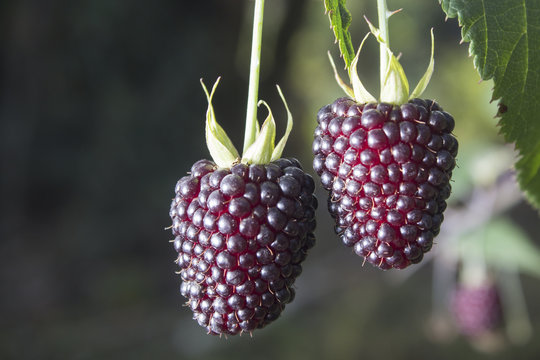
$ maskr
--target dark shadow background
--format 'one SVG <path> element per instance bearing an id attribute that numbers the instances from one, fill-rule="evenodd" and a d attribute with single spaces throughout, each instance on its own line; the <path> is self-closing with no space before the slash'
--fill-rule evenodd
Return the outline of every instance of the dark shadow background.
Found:
<path id="1" fill-rule="evenodd" d="M 170 224 L 168 211 L 175 184 L 193 162 L 208 155 L 204 142 L 205 98 L 198 80 L 203 76 L 209 88 L 219 74 L 224 76 L 214 99 L 217 117 L 237 145 L 241 145 L 246 102 L 252 2 L 235 0 L 185 1 L 33 0 L 5 1 L 0 4 L 0 161 L 0 258 L 0 359 L 181 359 L 216 358 L 452 359 L 479 356 L 463 338 L 441 343 L 432 342 L 425 331 L 430 309 L 430 267 L 423 268 L 405 282 L 393 286 L 388 275 L 368 266 L 361 268 L 361 261 L 340 245 L 333 234 L 330 219 L 322 207 L 319 212 L 318 243 L 304 264 L 304 273 L 297 283 L 297 298 L 274 324 L 249 336 L 225 340 L 205 335 L 182 304 L 169 232 L 162 230 Z M 284 119 L 284 111 L 273 84 L 280 83 L 297 123 L 284 155 L 299 157 L 311 174 L 310 140 L 318 108 L 342 94 L 335 85 L 320 86 L 320 77 L 333 84 L 325 52 L 335 48 L 321 1 L 309 0 L 267 0 L 260 96 L 271 104 L 277 119 Z M 435 1 L 427 6 L 411 5 L 413 18 L 430 19 L 420 31 L 436 25 L 441 53 L 452 54 L 460 39 L 456 21 L 444 22 L 444 15 Z M 540 339 L 536 331 L 529 343 L 494 354 L 495 358 L 534 358 L 540 352 Z M 526 293 L 535 330 L 540 330 L 538 282 L 525 278 Z M 519 208 L 526 220 L 538 221 L 526 204 Z M 412 73 L 421 74 L 428 50 L 422 50 L 422 61 Z M 321 35 L 316 38 L 309 31 L 316 22 Z M 375 18 L 373 3 L 364 9 Z M 305 75 L 297 69 L 319 69 Z M 314 67 L 314 61 L 325 63 L 324 68 Z M 356 14 L 357 27 L 365 25 Z M 311 87 L 320 93 L 302 92 Z"/>

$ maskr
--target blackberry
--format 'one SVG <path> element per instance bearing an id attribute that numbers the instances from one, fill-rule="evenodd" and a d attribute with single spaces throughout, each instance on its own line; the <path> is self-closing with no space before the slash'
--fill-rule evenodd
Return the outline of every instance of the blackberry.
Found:
<path id="1" fill-rule="evenodd" d="M 320 177 L 323 187 L 329 191 L 328 208 L 336 223 L 336 231 L 341 237 L 344 244 L 354 249 L 355 253 L 381 269 L 402 268 L 421 261 L 424 253 L 431 249 L 434 238 L 439 232 L 447 199 L 450 193 L 450 181 L 457 151 L 457 140 L 450 134 L 454 127 L 454 119 L 432 100 L 413 99 L 401 106 L 384 103 L 373 103 L 361 104 L 349 98 L 340 98 L 330 105 L 324 106 L 318 113 L 313 145 L 313 167 Z"/>
<path id="2" fill-rule="evenodd" d="M 187 304 L 192 310 L 194 319 L 212 334 L 236 334 L 261 328 L 278 318 L 287 304 L 294 299 L 295 293 L 293 286 L 296 278 L 302 271 L 302 263 L 308 251 L 316 242 L 313 233 L 316 224 L 314 214 L 317 205 L 312 177 L 304 172 L 296 159 L 283 158 L 266 165 L 254 165 L 236 164 L 229 169 L 219 168 L 214 162 L 207 160 L 197 161 L 191 169 L 191 174 L 179 180 L 175 189 L 176 195 L 171 204 L 170 215 L 173 222 L 174 247 L 178 254 L 177 261 L 182 281 L 180 288 L 181 294 L 188 299 Z"/>
<path id="3" fill-rule="evenodd" d="M 434 237 L 439 233 L 447 200 L 451 191 L 450 181 L 459 143 L 452 134 L 455 123 L 453 117 L 442 109 L 435 101 L 419 98 L 428 84 L 434 68 L 434 39 L 432 31 L 432 49 L 430 62 L 426 71 L 413 91 L 409 94 L 409 84 L 401 65 L 388 46 L 387 22 L 390 14 L 398 13 L 387 10 L 385 1 L 380 1 L 378 7 L 380 25 L 387 31 L 382 32 L 366 20 L 371 30 L 364 38 L 355 56 L 349 53 L 346 46 L 340 47 L 347 68 L 351 86 L 347 85 L 340 77 L 330 55 L 330 59 L 338 85 L 349 95 L 319 109 L 312 150 L 314 155 L 313 167 L 320 177 L 322 186 L 328 191 L 328 209 L 335 222 L 335 230 L 346 246 L 352 247 L 355 253 L 380 269 L 401 268 L 420 262 L 433 245 Z M 378 100 L 365 89 L 357 73 L 357 64 L 364 41 L 372 34 L 380 44 L 380 95 Z M 332 26 L 342 26 L 330 15 Z"/>
<path id="4" fill-rule="evenodd" d="M 262 328 L 279 317 L 286 305 L 294 299 L 295 293 L 293 286 L 296 278 L 302 271 L 301 265 L 308 251 L 315 243 L 314 231 L 316 224 L 314 216 L 318 201 L 313 194 L 315 185 L 312 177 L 304 172 L 298 160 L 282 158 L 283 151 L 293 126 L 292 114 L 278 85 L 277 89 L 287 111 L 287 125 L 284 136 L 276 143 L 276 125 L 271 109 L 265 102 L 257 99 L 264 1 L 255 0 L 249 90 L 248 95 L 243 152 L 241 157 L 225 131 L 218 123 L 212 104 L 212 99 L 221 78 L 218 78 L 210 93 L 201 79 L 201 84 L 208 100 L 205 128 L 206 143 L 213 161 L 201 159 L 192 166 L 190 175 L 179 180 L 175 189 L 176 195 L 171 204 L 170 215 L 172 222 L 173 241 L 182 280 L 180 290 L 193 312 L 195 320 L 211 334 L 236 334 Z M 262 104 L 268 109 L 268 115 L 261 127 L 257 119 L 257 108 Z"/>
<path id="5" fill-rule="evenodd" d="M 455 322 L 460 332 L 469 337 L 477 337 L 496 329 L 502 324 L 502 308 L 499 294 L 496 287 L 491 284 L 481 284 L 483 285 L 472 286 L 458 285 L 452 294 L 451 307 Z"/>

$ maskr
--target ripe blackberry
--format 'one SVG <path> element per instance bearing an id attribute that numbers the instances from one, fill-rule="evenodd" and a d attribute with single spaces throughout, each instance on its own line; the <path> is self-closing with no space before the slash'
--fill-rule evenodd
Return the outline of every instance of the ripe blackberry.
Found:
<path id="1" fill-rule="evenodd" d="M 452 296 L 451 307 L 456 324 L 461 333 L 470 337 L 477 337 L 496 329 L 502 323 L 502 309 L 499 294 L 496 287 L 490 283 L 478 286 L 470 287 L 471 286 L 460 285 L 455 289 Z"/>
<path id="2" fill-rule="evenodd" d="M 313 166 L 320 178 L 324 188 L 329 191 L 328 208 L 336 223 L 336 230 L 345 245 L 353 248 L 355 253 L 381 269 L 402 268 L 421 261 L 424 253 L 431 249 L 434 238 L 439 232 L 451 187 L 449 182 L 455 165 L 458 143 L 451 133 L 454 127 L 454 120 L 451 115 L 443 111 L 435 101 L 415 98 L 402 105 L 393 105 L 386 103 L 359 103 L 349 98 L 341 98 L 319 110 L 317 118 L 318 124 L 314 134 L 313 151 L 314 155 Z"/>
<path id="3" fill-rule="evenodd" d="M 385 0 L 378 3 L 380 25 L 385 31 L 381 31 L 366 20 L 371 30 L 364 38 L 353 59 L 346 46 L 340 47 L 347 68 L 351 86 L 347 85 L 340 77 L 330 55 L 330 59 L 338 85 L 349 95 L 319 109 L 312 150 L 314 154 L 313 167 L 319 175 L 323 187 L 329 191 L 328 209 L 335 221 L 335 229 L 345 245 L 353 248 L 355 253 L 380 269 L 403 268 L 421 261 L 424 253 L 431 249 L 434 237 L 439 233 L 447 200 L 451 190 L 450 181 L 457 153 L 458 143 L 451 133 L 455 124 L 451 115 L 447 113 L 434 101 L 419 98 L 429 83 L 434 67 L 434 39 L 432 31 L 432 51 L 428 68 L 413 91 L 409 94 L 409 84 L 398 58 L 393 54 L 388 45 L 387 22 L 390 14 L 398 13 L 388 11 Z M 378 100 L 365 89 L 357 73 L 357 64 L 362 46 L 371 33 L 380 44 L 380 95 Z M 333 27 L 342 27 L 341 23 L 335 23 L 335 17 L 329 16 Z M 338 40 L 351 41 L 341 38 L 337 31 Z"/>
<path id="4" fill-rule="evenodd" d="M 302 270 L 301 264 L 310 248 L 314 245 L 315 213 L 317 201 L 313 194 L 314 182 L 310 175 L 305 173 L 296 159 L 282 159 L 264 165 L 235 164 L 229 169 L 219 168 L 213 161 L 201 160 L 193 165 L 190 175 L 179 180 L 175 189 L 176 195 L 171 204 L 170 215 L 173 222 L 174 247 L 178 254 L 177 260 L 182 280 L 180 290 L 193 312 L 193 318 L 211 334 L 236 334 L 261 328 L 278 318 L 285 307 L 295 297 L 294 282 Z"/>
<path id="5" fill-rule="evenodd" d="M 175 248 L 182 281 L 180 289 L 183 296 L 187 297 L 195 319 L 212 334 L 236 334 L 261 328 L 279 317 L 286 304 L 292 301 L 295 295 L 293 283 L 302 270 L 301 265 L 308 251 L 315 243 L 314 231 L 316 224 L 314 216 L 317 201 L 313 194 L 314 180 L 303 171 L 298 160 L 281 158 L 283 151 L 293 126 L 293 119 L 281 90 L 276 86 L 287 113 L 287 125 L 284 136 L 276 143 L 276 124 L 271 110 L 267 103 L 258 99 L 258 86 L 264 0 L 256 0 L 254 7 L 254 22 L 243 153 L 239 154 L 226 132 L 218 123 L 212 104 L 212 99 L 220 79 L 218 78 L 210 93 L 201 79 L 201 84 L 208 100 L 205 128 L 206 143 L 213 161 L 201 160 L 192 165 L 191 174 L 179 180 L 175 189 L 176 195 L 170 207 Z M 267 108 L 268 114 L 261 127 L 257 119 L 257 107 L 261 104 Z"/>

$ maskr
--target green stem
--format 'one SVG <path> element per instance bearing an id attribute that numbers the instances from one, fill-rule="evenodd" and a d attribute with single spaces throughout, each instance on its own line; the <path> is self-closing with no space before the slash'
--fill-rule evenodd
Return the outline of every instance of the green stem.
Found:
<path id="1" fill-rule="evenodd" d="M 515 344 L 524 344 L 532 336 L 532 326 L 524 295 L 523 288 L 517 269 L 510 267 L 504 271 L 499 273 L 498 284 L 501 290 L 503 311 L 506 327 L 506 332 L 511 342 Z"/>
<path id="2" fill-rule="evenodd" d="M 247 109 L 243 153 L 245 153 L 247 149 L 255 140 L 258 125 L 257 120 L 257 112 L 258 92 L 261 52 L 264 4 L 264 0 L 256 0 L 255 3 L 251 57 L 249 84 Z"/>
<path id="3" fill-rule="evenodd" d="M 378 23 L 381 37 L 384 41 L 389 49 L 390 48 L 388 26 L 388 11 L 387 7 L 386 0 L 377 0 L 378 19 Z M 385 46 L 381 42 L 380 47 L 380 79 L 381 89 L 383 89 L 384 84 L 386 75 L 386 71 L 388 66 L 389 57 Z"/>

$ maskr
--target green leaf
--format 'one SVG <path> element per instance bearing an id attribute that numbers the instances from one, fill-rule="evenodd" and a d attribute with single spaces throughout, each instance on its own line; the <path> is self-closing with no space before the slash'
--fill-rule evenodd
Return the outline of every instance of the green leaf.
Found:
<path id="1" fill-rule="evenodd" d="M 520 186 L 534 206 L 540 209 L 540 100 L 540 15 L 540 2 L 536 0 L 504 0 L 499 1 L 473 0 L 441 0 L 441 6 L 449 17 L 457 17 L 462 28 L 462 37 L 464 41 L 470 41 L 469 51 L 473 58 L 474 65 L 483 80 L 493 79 L 495 84 L 492 99 L 499 100 L 499 113 L 501 130 L 507 142 L 514 142 L 521 156 L 516 165 Z"/>
<path id="2" fill-rule="evenodd" d="M 347 69 L 349 68 L 354 58 L 354 49 L 352 43 L 350 34 L 348 30 L 352 19 L 350 13 L 345 6 L 346 0 L 324 0 L 325 8 L 330 20 L 331 26 L 339 46 L 340 51 L 344 59 Z"/>
<path id="3" fill-rule="evenodd" d="M 466 234 L 459 239 L 459 251 L 462 258 L 470 257 L 473 254 L 477 254 L 483 257 L 487 264 L 500 269 L 511 269 L 516 268 L 525 273 L 535 276 L 540 277 L 540 250 L 531 241 L 527 235 L 516 225 L 512 222 L 503 218 L 499 218 L 492 221 L 481 228 Z"/>

